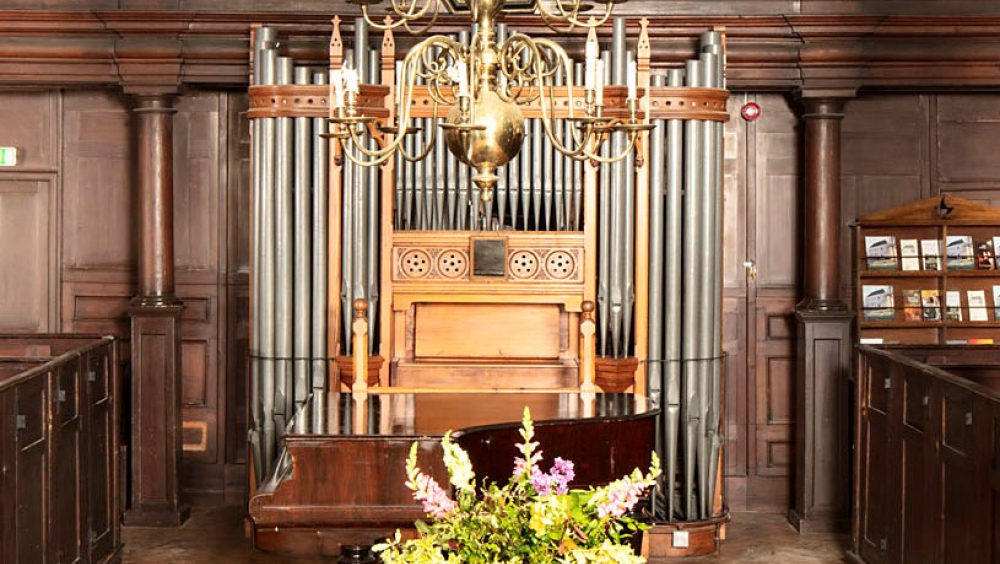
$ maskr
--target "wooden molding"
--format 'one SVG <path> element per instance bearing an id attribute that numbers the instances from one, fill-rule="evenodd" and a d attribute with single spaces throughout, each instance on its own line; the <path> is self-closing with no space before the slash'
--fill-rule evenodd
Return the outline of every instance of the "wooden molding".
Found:
<path id="1" fill-rule="evenodd" d="M 642 2 L 622 5 L 617 11 L 630 19 L 649 14 L 650 67 L 655 70 L 677 66 L 695 53 L 698 33 L 723 25 L 726 30 L 728 87 L 736 89 L 830 90 L 871 88 L 958 89 L 1000 87 L 1000 13 L 984 9 L 977 15 L 871 15 L 856 7 L 843 8 L 851 13 L 835 15 L 818 10 L 810 16 L 783 6 L 756 7 L 745 15 L 726 14 L 711 6 L 696 8 L 702 15 L 651 15 L 661 12 Z M 275 25 L 288 40 L 289 53 L 299 60 L 329 61 L 330 12 L 349 18 L 354 10 L 325 7 L 319 12 L 263 12 L 157 11 L 113 10 L 100 11 L 0 10 L 0 87 L 53 88 L 68 86 L 119 86 L 136 93 L 168 93 L 190 85 L 247 87 L 249 75 L 249 35 L 252 24 Z M 534 36 L 556 36 L 532 17 L 507 17 L 508 23 Z M 443 16 L 434 29 L 444 34 L 468 27 L 465 18 Z M 583 34 L 558 38 L 571 54 L 582 54 Z M 401 53 L 414 43 L 413 36 L 397 35 L 394 46 Z M 696 9 L 679 6 L 675 13 L 690 13 Z M 638 35 L 638 27 L 630 24 L 630 36 Z M 953 8 L 937 7 L 941 14 Z"/>

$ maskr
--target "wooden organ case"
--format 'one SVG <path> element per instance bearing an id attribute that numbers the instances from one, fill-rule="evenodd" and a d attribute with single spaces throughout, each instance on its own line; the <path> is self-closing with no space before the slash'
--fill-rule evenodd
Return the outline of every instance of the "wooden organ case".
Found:
<path id="1" fill-rule="evenodd" d="M 357 105 L 360 114 L 385 119 L 394 116 L 397 66 L 395 37 L 387 30 L 379 54 L 367 47 L 367 29 L 357 22 L 352 54 L 343 46 L 339 18 L 334 18 L 328 65 L 303 71 L 278 53 L 275 27 L 254 29 L 254 74 L 249 95 L 254 152 L 251 404 L 252 472 L 250 522 L 258 548 L 292 551 L 293 539 L 310 539 L 306 552 L 338 553 L 340 543 L 410 524 L 420 507 L 395 490 L 390 500 L 368 485 L 318 504 L 312 494 L 318 479 L 338 493 L 318 468 L 304 469 L 300 464 L 336 464 L 342 454 L 329 438 L 369 434 L 371 450 L 349 441 L 351 453 L 375 453 L 377 466 L 402 464 L 407 446 L 432 419 L 438 427 L 442 414 L 426 411 L 404 414 L 411 432 L 392 427 L 386 440 L 383 421 L 356 415 L 372 394 L 469 393 L 481 398 L 481 392 L 593 393 L 595 356 L 613 356 L 595 343 L 594 316 L 613 317 L 600 303 L 600 254 L 610 255 L 600 233 L 606 203 L 599 187 L 608 181 L 597 162 L 571 162 L 541 143 L 539 100 L 520 107 L 529 126 L 520 160 L 503 172 L 493 200 L 485 201 L 442 144 L 421 164 L 411 165 L 396 157 L 373 169 L 358 166 L 333 142 L 324 141 L 334 93 L 322 75 L 351 58 L 364 67 Z M 633 162 L 621 165 L 621 192 L 632 202 L 615 220 L 630 243 L 623 248 L 632 277 L 620 293 L 628 294 L 623 342 L 628 356 L 645 360 L 649 354 L 649 266 L 661 259 L 650 251 L 650 145 L 642 135 Z M 697 120 L 719 126 L 727 118 L 727 91 L 720 87 L 650 86 L 650 50 L 647 22 L 643 19 L 635 56 L 641 120 Z M 434 105 L 425 87 L 416 86 L 412 102 L 412 121 L 424 129 L 449 109 Z M 610 85 L 604 89 L 604 116 L 627 119 L 626 87 Z M 622 371 L 628 378 L 623 388 L 642 398 L 647 392 L 647 364 L 641 361 Z M 554 86 L 555 119 L 569 115 L 569 88 L 582 108 L 583 86 Z M 359 323 L 370 345 L 366 348 L 350 336 Z M 450 185 L 432 189 L 427 179 L 439 173 Z M 344 371 L 379 365 L 360 379 Z M 346 397 L 353 383 L 356 399 L 353 412 Z M 319 542 L 310 530 L 327 533 Z M 300 137 L 298 126 L 312 130 Z"/>

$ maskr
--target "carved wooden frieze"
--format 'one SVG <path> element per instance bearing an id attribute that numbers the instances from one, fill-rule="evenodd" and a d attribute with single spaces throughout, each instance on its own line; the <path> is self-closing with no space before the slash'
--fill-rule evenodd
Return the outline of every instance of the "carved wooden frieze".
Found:
<path id="1" fill-rule="evenodd" d="M 329 117 L 329 85 L 258 85 L 249 87 L 249 118 L 268 117 Z M 384 99 L 389 91 L 389 87 L 377 85 L 363 85 L 358 100 L 359 111 L 365 115 L 383 118 L 388 117 L 388 111 L 384 106 Z"/>
<path id="2" fill-rule="evenodd" d="M 730 94 L 726 89 L 701 88 L 655 87 L 650 89 L 650 98 L 648 102 L 648 112 L 653 119 L 695 119 L 726 122 L 729 117 L 726 105 Z"/>
<path id="3" fill-rule="evenodd" d="M 527 239 L 513 238 L 507 242 L 506 257 L 500 257 L 504 262 L 505 274 L 501 276 L 489 276 L 489 283 L 502 282 L 516 284 L 528 282 L 566 284 L 583 282 L 583 265 L 584 251 L 582 245 L 533 244 Z M 393 245 L 393 282 L 400 283 L 425 281 L 430 282 L 474 282 L 483 280 L 483 276 L 476 276 L 472 269 L 471 239 L 460 245 L 458 241 L 437 243 L 432 241 L 422 244 L 415 242 Z"/>

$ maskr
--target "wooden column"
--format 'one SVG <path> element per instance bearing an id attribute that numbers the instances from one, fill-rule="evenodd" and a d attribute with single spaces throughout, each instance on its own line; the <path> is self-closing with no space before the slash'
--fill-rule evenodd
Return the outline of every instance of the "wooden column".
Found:
<path id="1" fill-rule="evenodd" d="M 173 143 L 172 124 L 174 110 L 171 95 L 142 95 L 135 97 L 134 116 L 137 134 L 136 146 L 139 238 L 138 294 L 131 304 L 132 387 L 131 502 L 125 517 L 126 525 L 175 526 L 185 522 L 190 508 L 180 500 L 179 475 L 181 460 L 181 313 L 184 306 L 175 294 L 174 269 L 172 152 Z"/>
<path id="2" fill-rule="evenodd" d="M 845 97 L 803 97 L 805 134 L 804 241 L 802 249 L 805 271 L 804 297 L 796 306 L 797 323 L 796 434 L 795 441 L 796 459 L 795 502 L 788 519 L 801 532 L 846 531 L 849 520 L 849 487 L 850 463 L 848 433 L 849 408 L 848 404 L 852 346 L 851 322 L 853 318 L 839 294 L 840 276 L 839 272 L 841 223 L 840 204 L 841 126 Z"/>

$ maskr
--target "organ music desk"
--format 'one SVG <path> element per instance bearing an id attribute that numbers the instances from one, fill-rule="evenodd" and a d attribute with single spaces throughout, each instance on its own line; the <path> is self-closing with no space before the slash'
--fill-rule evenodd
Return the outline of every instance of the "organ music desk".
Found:
<path id="1" fill-rule="evenodd" d="M 426 517 L 406 485 L 405 464 L 412 442 L 419 442 L 418 466 L 445 486 L 449 481 L 441 459 L 440 438 L 451 429 L 457 443 L 469 452 L 479 484 L 485 478 L 504 483 L 512 473 L 523 409 L 529 406 L 546 469 L 557 456 L 574 461 L 576 474 L 572 487 L 605 484 L 638 468 L 647 469 L 655 442 L 656 407 L 643 397 L 625 393 L 591 394 L 564 391 L 504 393 L 488 392 L 384 392 L 368 394 L 358 402 L 348 393 L 329 393 L 306 404 L 287 428 L 277 465 L 250 499 L 248 524 L 256 549 L 293 554 L 339 554 L 341 544 L 371 544 Z"/>

